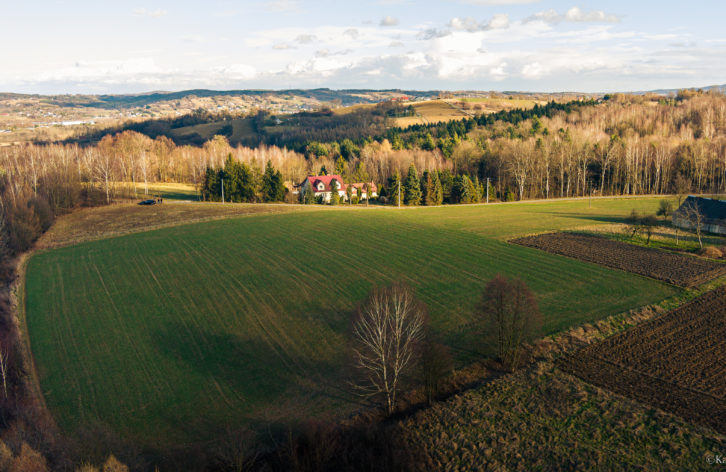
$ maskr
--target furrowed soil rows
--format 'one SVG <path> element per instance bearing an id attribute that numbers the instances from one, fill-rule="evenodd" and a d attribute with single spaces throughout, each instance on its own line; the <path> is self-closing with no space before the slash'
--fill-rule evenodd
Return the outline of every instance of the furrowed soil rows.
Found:
<path id="1" fill-rule="evenodd" d="M 548 233 L 511 240 L 512 243 L 534 248 L 561 255 L 635 273 L 685 287 L 697 286 L 726 273 L 726 264 L 706 260 L 691 256 L 672 253 L 656 249 L 637 246 L 608 239 L 597 236 L 577 233 Z"/>
<path id="2" fill-rule="evenodd" d="M 721 433 L 726 433 L 726 323 L 726 287 L 721 287 L 699 297 L 685 305 L 649 322 L 637 326 L 621 334 L 584 348 L 573 355 L 565 357 L 560 361 L 560 368 L 587 381 L 713 428 Z"/>

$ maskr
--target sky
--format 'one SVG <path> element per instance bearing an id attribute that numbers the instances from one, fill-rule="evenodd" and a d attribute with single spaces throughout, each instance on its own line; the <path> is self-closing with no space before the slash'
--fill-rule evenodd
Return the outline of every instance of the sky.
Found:
<path id="1" fill-rule="evenodd" d="M 591 92 L 636 91 L 726 84 L 726 1 L 617 0 L 577 2 L 570 0 L 374 0 L 342 1 L 290 0 L 234 1 L 223 0 L 169 1 L 27 0 L 20 2 L 6 0 L 0 9 L 0 91 L 26 93 L 135 93 L 164 90 L 173 91 L 195 88 L 229 89 L 351 88 L 425 90 L 486 90 L 549 92 L 568 91 Z"/>

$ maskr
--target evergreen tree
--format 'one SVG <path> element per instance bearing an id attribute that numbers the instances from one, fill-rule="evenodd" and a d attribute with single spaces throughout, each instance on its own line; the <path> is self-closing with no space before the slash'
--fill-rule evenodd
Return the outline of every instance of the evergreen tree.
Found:
<path id="1" fill-rule="evenodd" d="M 321 166 L 319 173 L 320 176 L 325 176 L 327 175 L 327 171 L 325 165 Z"/>
<path id="2" fill-rule="evenodd" d="M 332 205 L 337 205 L 339 204 L 340 198 L 338 191 L 339 188 L 336 180 L 332 180 L 330 186 L 331 190 L 330 203 Z"/>
<path id="3" fill-rule="evenodd" d="M 425 205 L 431 205 L 434 191 L 433 186 L 433 179 L 430 172 L 427 170 L 425 170 L 422 175 L 421 183 L 422 195 L 422 203 Z"/>
<path id="4" fill-rule="evenodd" d="M 470 180 L 471 184 L 472 203 L 479 203 L 481 200 L 482 191 L 483 189 L 477 176 L 475 176 L 474 181 Z"/>
<path id="5" fill-rule="evenodd" d="M 302 186 L 300 190 L 300 199 L 301 203 L 306 204 L 316 204 L 316 199 L 315 192 L 311 184 L 306 181 L 305 185 Z"/>
<path id="6" fill-rule="evenodd" d="M 459 175 L 454 178 L 454 180 L 451 192 L 451 199 L 452 203 L 471 203 L 474 197 L 473 192 L 473 185 L 470 179 L 467 175 Z"/>
<path id="7" fill-rule="evenodd" d="M 262 194 L 263 200 L 269 202 L 282 201 L 285 194 L 285 189 L 281 173 L 273 168 L 271 161 L 268 160 L 262 180 Z"/>
<path id="8" fill-rule="evenodd" d="M 219 172 L 213 168 L 207 166 L 205 173 L 205 177 L 202 186 L 201 193 L 204 201 L 219 201 L 219 196 L 221 193 L 219 181 Z"/>
<path id="9" fill-rule="evenodd" d="M 458 203 L 452 197 L 452 190 L 454 183 L 454 177 L 449 169 L 445 169 L 441 171 L 437 174 L 441 184 L 442 190 L 443 199 L 452 203 Z"/>
<path id="10" fill-rule="evenodd" d="M 360 149 L 353 143 L 351 139 L 345 138 L 342 142 L 340 146 L 340 154 L 347 160 L 353 159 L 359 155 Z"/>
<path id="11" fill-rule="evenodd" d="M 348 168 L 347 164 L 345 160 L 341 154 L 336 161 L 335 168 L 335 174 L 339 175 L 345 179 L 345 175 L 347 174 Z"/>
<path id="12" fill-rule="evenodd" d="M 369 203 L 371 189 L 369 183 L 365 182 L 363 186 L 363 190 L 366 194 L 366 206 L 368 206 L 368 201 Z"/>
<path id="13" fill-rule="evenodd" d="M 404 187 L 405 192 L 404 197 L 404 203 L 407 205 L 420 205 L 421 201 L 421 187 L 417 171 L 413 163 L 409 167 L 407 178 Z"/>
<path id="14" fill-rule="evenodd" d="M 388 179 L 387 193 L 389 200 L 392 204 L 397 205 L 399 197 L 399 190 L 401 179 L 398 170 Z M 400 188 L 401 194 L 403 193 L 403 188 Z M 403 198 L 403 195 L 400 196 Z"/>
<path id="15" fill-rule="evenodd" d="M 441 182 L 439 178 L 438 172 L 433 172 L 433 196 L 432 201 L 434 205 L 441 205 L 443 202 L 443 196 L 444 198 L 443 190 Z"/>
<path id="16" fill-rule="evenodd" d="M 220 173 L 219 178 L 224 180 L 224 195 L 226 201 L 239 202 L 252 202 L 256 201 L 256 184 L 252 169 L 247 164 L 237 161 L 230 154 L 225 162 L 224 168 Z M 221 197 L 221 188 L 219 196 Z"/>

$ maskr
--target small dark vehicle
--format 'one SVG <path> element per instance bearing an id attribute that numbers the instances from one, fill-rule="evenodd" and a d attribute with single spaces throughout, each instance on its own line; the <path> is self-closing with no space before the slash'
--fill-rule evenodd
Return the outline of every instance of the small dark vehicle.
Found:
<path id="1" fill-rule="evenodd" d="M 156 204 L 156 201 L 153 199 L 146 199 L 148 200 L 144 200 L 138 203 L 140 205 L 152 205 Z"/>

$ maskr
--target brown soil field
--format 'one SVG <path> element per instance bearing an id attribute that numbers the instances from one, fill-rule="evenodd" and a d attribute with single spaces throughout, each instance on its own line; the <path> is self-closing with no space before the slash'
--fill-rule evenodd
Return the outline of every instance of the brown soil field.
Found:
<path id="1" fill-rule="evenodd" d="M 726 331 L 726 287 L 721 286 L 668 313 L 601 342 L 586 347 L 572 355 L 563 357 L 559 362 L 562 369 L 594 384 L 713 428 L 721 433 L 726 433 Z"/>
<path id="2" fill-rule="evenodd" d="M 554 367 L 551 362 L 540 362 L 528 368 L 457 396 L 422 411 L 399 425 L 400 439 L 410 454 L 421 459 L 421 470 L 460 471 L 490 471 L 630 470 L 714 470 L 708 459 L 721 453 L 726 445 L 726 437 L 712 430 L 689 422 L 670 413 L 655 409 L 587 383 Z"/>
<path id="3" fill-rule="evenodd" d="M 678 286 L 691 287 L 699 285 L 726 273 L 726 265 L 717 262 L 616 241 L 593 235 L 574 233 L 548 233 L 511 240 L 512 243 L 543 250 L 549 252 L 630 272 L 664 281 Z"/>

